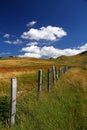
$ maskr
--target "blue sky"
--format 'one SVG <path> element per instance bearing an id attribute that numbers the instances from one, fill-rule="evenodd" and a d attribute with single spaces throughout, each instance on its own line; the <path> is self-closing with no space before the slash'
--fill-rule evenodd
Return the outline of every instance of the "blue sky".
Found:
<path id="1" fill-rule="evenodd" d="M 33 57 L 42 58 L 57 57 L 61 55 L 74 55 L 87 50 L 87 1 L 85 0 L 0 0 L 0 56 L 11 56 L 9 55 L 24 57 Z"/>

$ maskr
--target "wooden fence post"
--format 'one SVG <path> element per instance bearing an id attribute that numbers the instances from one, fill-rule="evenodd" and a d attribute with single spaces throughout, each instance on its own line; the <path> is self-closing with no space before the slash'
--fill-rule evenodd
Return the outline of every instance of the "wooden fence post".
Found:
<path id="1" fill-rule="evenodd" d="M 57 67 L 55 68 L 56 74 L 56 80 L 58 80 L 58 68 Z"/>
<path id="2" fill-rule="evenodd" d="M 63 67 L 61 68 L 62 74 L 64 74 L 64 68 Z"/>
<path id="3" fill-rule="evenodd" d="M 65 72 L 67 72 L 67 66 L 65 66 Z"/>
<path id="4" fill-rule="evenodd" d="M 52 67 L 53 73 L 53 82 L 55 85 L 55 66 Z"/>
<path id="5" fill-rule="evenodd" d="M 64 73 L 66 73 L 66 65 L 64 68 Z"/>
<path id="6" fill-rule="evenodd" d="M 59 71 L 59 75 L 60 77 L 62 73 L 61 69 L 63 68 L 60 68 Z"/>
<path id="7" fill-rule="evenodd" d="M 41 89 L 42 85 L 42 70 L 39 70 L 38 73 L 38 94 L 40 95 L 42 88 Z"/>
<path id="8" fill-rule="evenodd" d="M 68 70 L 68 66 L 66 66 L 66 73 Z"/>
<path id="9" fill-rule="evenodd" d="M 48 86 L 47 87 L 49 93 L 50 91 L 50 69 L 48 69 Z"/>
<path id="10" fill-rule="evenodd" d="M 65 67 L 61 68 L 63 69 L 63 75 L 65 72 Z"/>
<path id="11" fill-rule="evenodd" d="M 11 81 L 11 108 L 10 117 L 11 127 L 15 124 L 15 120 L 16 108 L 16 98 L 17 84 L 17 79 L 16 78 L 12 78 Z"/>

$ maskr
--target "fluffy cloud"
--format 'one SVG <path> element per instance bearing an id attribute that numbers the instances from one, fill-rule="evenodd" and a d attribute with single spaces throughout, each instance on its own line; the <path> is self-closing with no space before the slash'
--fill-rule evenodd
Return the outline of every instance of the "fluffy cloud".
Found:
<path id="1" fill-rule="evenodd" d="M 31 27 L 35 25 L 37 22 L 36 21 L 32 21 L 30 22 L 25 26 L 30 27 Z"/>
<path id="2" fill-rule="evenodd" d="M 9 38 L 10 36 L 10 34 L 4 34 L 3 38 L 4 37 L 5 38 Z"/>
<path id="3" fill-rule="evenodd" d="M 27 44 L 27 46 L 38 45 L 38 42 L 31 42 Z"/>
<path id="4" fill-rule="evenodd" d="M 32 53 L 26 53 L 23 55 L 19 55 L 19 57 L 32 57 L 37 58 L 41 58 L 41 55 L 40 54 Z"/>
<path id="5" fill-rule="evenodd" d="M 62 38 L 62 37 L 67 35 L 67 32 L 64 31 L 63 28 L 50 26 L 46 26 L 48 27 L 41 27 L 40 29 L 36 29 L 32 28 L 27 32 L 24 32 L 21 36 L 21 38 L 25 39 L 36 40 L 38 41 L 41 40 L 54 41 L 58 39 Z"/>
<path id="6" fill-rule="evenodd" d="M 87 50 L 87 42 L 86 44 L 80 47 L 77 48 L 84 51 L 85 50 Z"/>
<path id="7" fill-rule="evenodd" d="M 20 57 L 31 57 L 40 58 L 41 56 L 41 52 L 40 47 L 32 45 L 33 46 L 22 48 L 21 52 L 25 52 L 26 53 L 22 56 L 22 54 Z"/>
<path id="8" fill-rule="evenodd" d="M 12 41 L 8 40 L 4 41 L 4 43 L 12 44 Z"/>
<path id="9" fill-rule="evenodd" d="M 50 57 L 54 57 L 55 58 L 62 55 L 70 56 L 75 55 L 87 50 L 87 42 L 86 44 L 78 48 L 78 46 L 76 49 L 72 49 L 68 48 L 69 49 L 62 49 L 64 50 L 55 48 L 52 46 L 45 46 L 41 48 L 42 47 L 35 46 L 33 45 L 29 47 L 25 47 L 21 49 L 23 50 L 20 51 L 24 52 L 24 55 L 19 55 L 22 57 L 34 57 L 38 58 L 45 57 L 49 58 Z"/>
<path id="10" fill-rule="evenodd" d="M 19 39 L 14 40 L 16 41 L 12 41 L 8 40 L 4 41 L 4 43 L 13 44 L 17 45 L 15 44 L 21 44 L 23 42 Z"/>
<path id="11" fill-rule="evenodd" d="M 23 52 L 27 52 L 40 54 L 40 47 L 36 46 L 32 46 L 23 48 L 22 49 L 21 51 Z"/>
<path id="12" fill-rule="evenodd" d="M 16 45 L 17 44 L 21 44 L 23 42 L 19 39 L 16 39 L 16 40 L 12 42 L 12 43 Z"/>

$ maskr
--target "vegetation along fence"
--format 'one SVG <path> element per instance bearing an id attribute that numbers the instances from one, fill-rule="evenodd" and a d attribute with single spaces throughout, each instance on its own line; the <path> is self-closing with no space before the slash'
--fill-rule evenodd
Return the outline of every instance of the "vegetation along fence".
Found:
<path id="1" fill-rule="evenodd" d="M 36 86 L 35 83 L 34 85 L 32 82 L 29 82 L 33 80 L 29 79 L 31 80 L 28 82 L 28 86 L 30 83 L 33 87 L 31 88 L 36 88 L 36 87 L 37 84 L 37 92 L 38 92 L 37 94 L 38 98 L 40 98 L 41 92 L 44 91 L 48 91 L 50 94 L 52 87 L 53 86 L 54 86 L 61 75 L 67 72 L 70 67 L 69 66 L 65 66 L 58 68 L 54 66 L 52 68 L 48 68 L 48 70 L 41 70 L 43 69 L 38 70 L 38 75 L 37 82 Z M 7 122 L 7 118 L 10 117 L 10 126 L 12 127 L 15 123 L 16 107 L 16 100 L 17 90 L 18 90 L 17 88 L 19 84 L 18 83 L 19 79 L 21 82 L 21 78 L 11 78 L 10 83 L 11 88 L 10 93 L 10 98 L 9 96 L 10 100 L 9 106 L 8 109 L 6 105 L 7 104 L 2 105 L 4 101 L 1 102 L 0 100 L 0 108 L 1 106 L 4 107 L 3 110 L 6 110 L 4 111 L 3 112 L 4 113 L 9 109 L 10 114 L 8 115 L 3 115 L 3 114 L 1 115 L 0 116 L 4 116 L 4 119 L 6 116 L 6 120 Z M 4 97 L 5 102 L 6 104 L 6 99 Z M 22 77 L 23 79 L 26 77 Z M 0 113 L 1 111 L 2 113 L 2 109 L 1 109 Z M 24 83 L 26 82 L 24 81 L 23 81 Z M 28 78 L 27 81 L 29 78 L 28 76 Z M 33 76 L 32 78 L 34 78 Z M 21 90 L 20 92 L 22 92 Z"/>
<path id="2" fill-rule="evenodd" d="M 45 89 L 44 86 L 47 87 L 47 91 L 50 92 L 51 90 L 51 86 L 53 86 L 59 78 L 60 76 L 66 72 L 67 72 L 70 67 L 69 66 L 65 66 L 58 69 L 57 67 L 53 66 L 50 70 L 50 68 L 46 71 L 42 71 L 41 68 L 38 72 L 38 95 L 39 97 L 43 87 L 43 91 Z"/>

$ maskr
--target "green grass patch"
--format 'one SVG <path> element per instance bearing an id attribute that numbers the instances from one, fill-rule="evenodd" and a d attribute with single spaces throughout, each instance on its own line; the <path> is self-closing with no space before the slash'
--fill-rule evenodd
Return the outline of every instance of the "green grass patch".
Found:
<path id="1" fill-rule="evenodd" d="M 38 82 L 38 72 L 36 71 L 32 72 L 24 72 L 19 74 L 21 75 L 17 75 L 18 82 L 17 95 L 17 104 L 16 121 L 15 125 L 11 128 L 9 128 L 9 123 L 5 120 L 9 119 L 8 110 L 10 101 L 8 100 L 10 93 L 10 81 L 3 81 L 5 80 L 0 81 L 0 106 L 1 104 L 0 111 L 0 130 L 8 130 L 6 129 L 13 130 L 87 130 L 87 93 L 87 73 L 86 69 L 82 68 L 74 67 L 76 68 L 72 68 L 67 72 L 61 76 L 55 85 L 51 84 L 51 91 L 52 92 L 48 93 L 47 88 L 47 71 L 43 70 L 43 80 L 42 91 L 39 98 L 38 97 L 37 89 L 38 85 L 37 80 Z M 4 92 L 6 97 L 6 94 L 8 98 L 5 99 L 4 94 L 3 96 Z M 51 79 L 52 81 L 52 77 L 51 75 Z M 57 64 L 57 63 L 58 62 L 54 63 Z"/>

